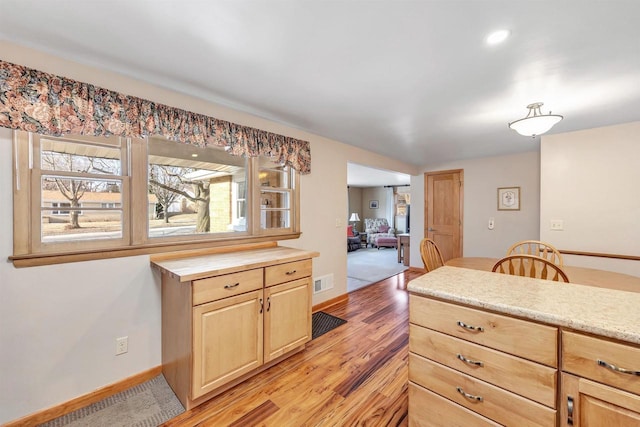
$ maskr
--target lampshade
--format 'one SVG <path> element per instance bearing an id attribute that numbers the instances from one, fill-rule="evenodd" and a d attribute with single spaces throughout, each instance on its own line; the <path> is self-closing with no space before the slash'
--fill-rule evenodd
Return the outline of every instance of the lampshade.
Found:
<path id="1" fill-rule="evenodd" d="M 361 220 L 360 219 L 358 213 L 355 213 L 355 212 L 351 214 L 349 221 L 357 222 Z"/>
<path id="2" fill-rule="evenodd" d="M 563 119 L 563 116 L 550 114 L 544 115 L 540 112 L 540 108 L 544 103 L 531 103 L 527 107 L 529 111 L 526 117 L 509 123 L 509 127 L 524 136 L 530 136 L 534 137 L 542 134 L 548 131 L 557 123 Z"/>

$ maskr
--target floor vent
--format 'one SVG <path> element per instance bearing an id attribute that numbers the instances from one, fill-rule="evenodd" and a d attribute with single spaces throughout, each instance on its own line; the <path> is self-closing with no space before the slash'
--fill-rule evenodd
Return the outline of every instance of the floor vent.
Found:
<path id="1" fill-rule="evenodd" d="M 329 274 L 329 275 L 322 276 L 317 278 L 314 278 L 314 294 L 328 290 L 333 288 L 333 274 Z"/>

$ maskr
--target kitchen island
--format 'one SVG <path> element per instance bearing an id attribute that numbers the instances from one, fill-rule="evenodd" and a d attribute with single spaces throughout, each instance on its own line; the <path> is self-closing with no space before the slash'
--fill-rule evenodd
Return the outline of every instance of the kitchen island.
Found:
<path id="1" fill-rule="evenodd" d="M 640 426 L 640 294 L 575 284 L 568 284 L 446 266 L 411 281 L 408 286 L 410 294 L 409 425 L 550 426 L 579 426 L 607 419 L 609 425 Z"/>

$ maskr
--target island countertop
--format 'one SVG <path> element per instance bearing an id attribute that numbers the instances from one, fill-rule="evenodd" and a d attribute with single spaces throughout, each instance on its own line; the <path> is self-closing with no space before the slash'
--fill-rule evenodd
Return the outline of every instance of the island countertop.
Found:
<path id="1" fill-rule="evenodd" d="M 595 287 L 571 283 L 562 283 L 448 266 L 444 266 L 417 278 L 408 283 L 408 288 L 410 292 L 514 316 L 633 343 L 640 344 L 640 293 L 622 291 Z"/>

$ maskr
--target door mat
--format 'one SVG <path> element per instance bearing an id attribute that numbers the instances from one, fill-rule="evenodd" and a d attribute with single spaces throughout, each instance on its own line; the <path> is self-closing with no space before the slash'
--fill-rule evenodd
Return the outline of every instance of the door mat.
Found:
<path id="1" fill-rule="evenodd" d="M 106 398 L 100 401 L 40 425 L 46 427 L 60 427 L 64 426 L 75 427 L 87 426 L 96 427 L 150 427 L 157 426 L 184 412 L 183 407 L 165 380 L 164 375 L 160 375 L 148 381 Z"/>
<path id="2" fill-rule="evenodd" d="M 312 314 L 312 340 L 347 322 L 346 320 L 342 319 L 321 311 Z"/>

